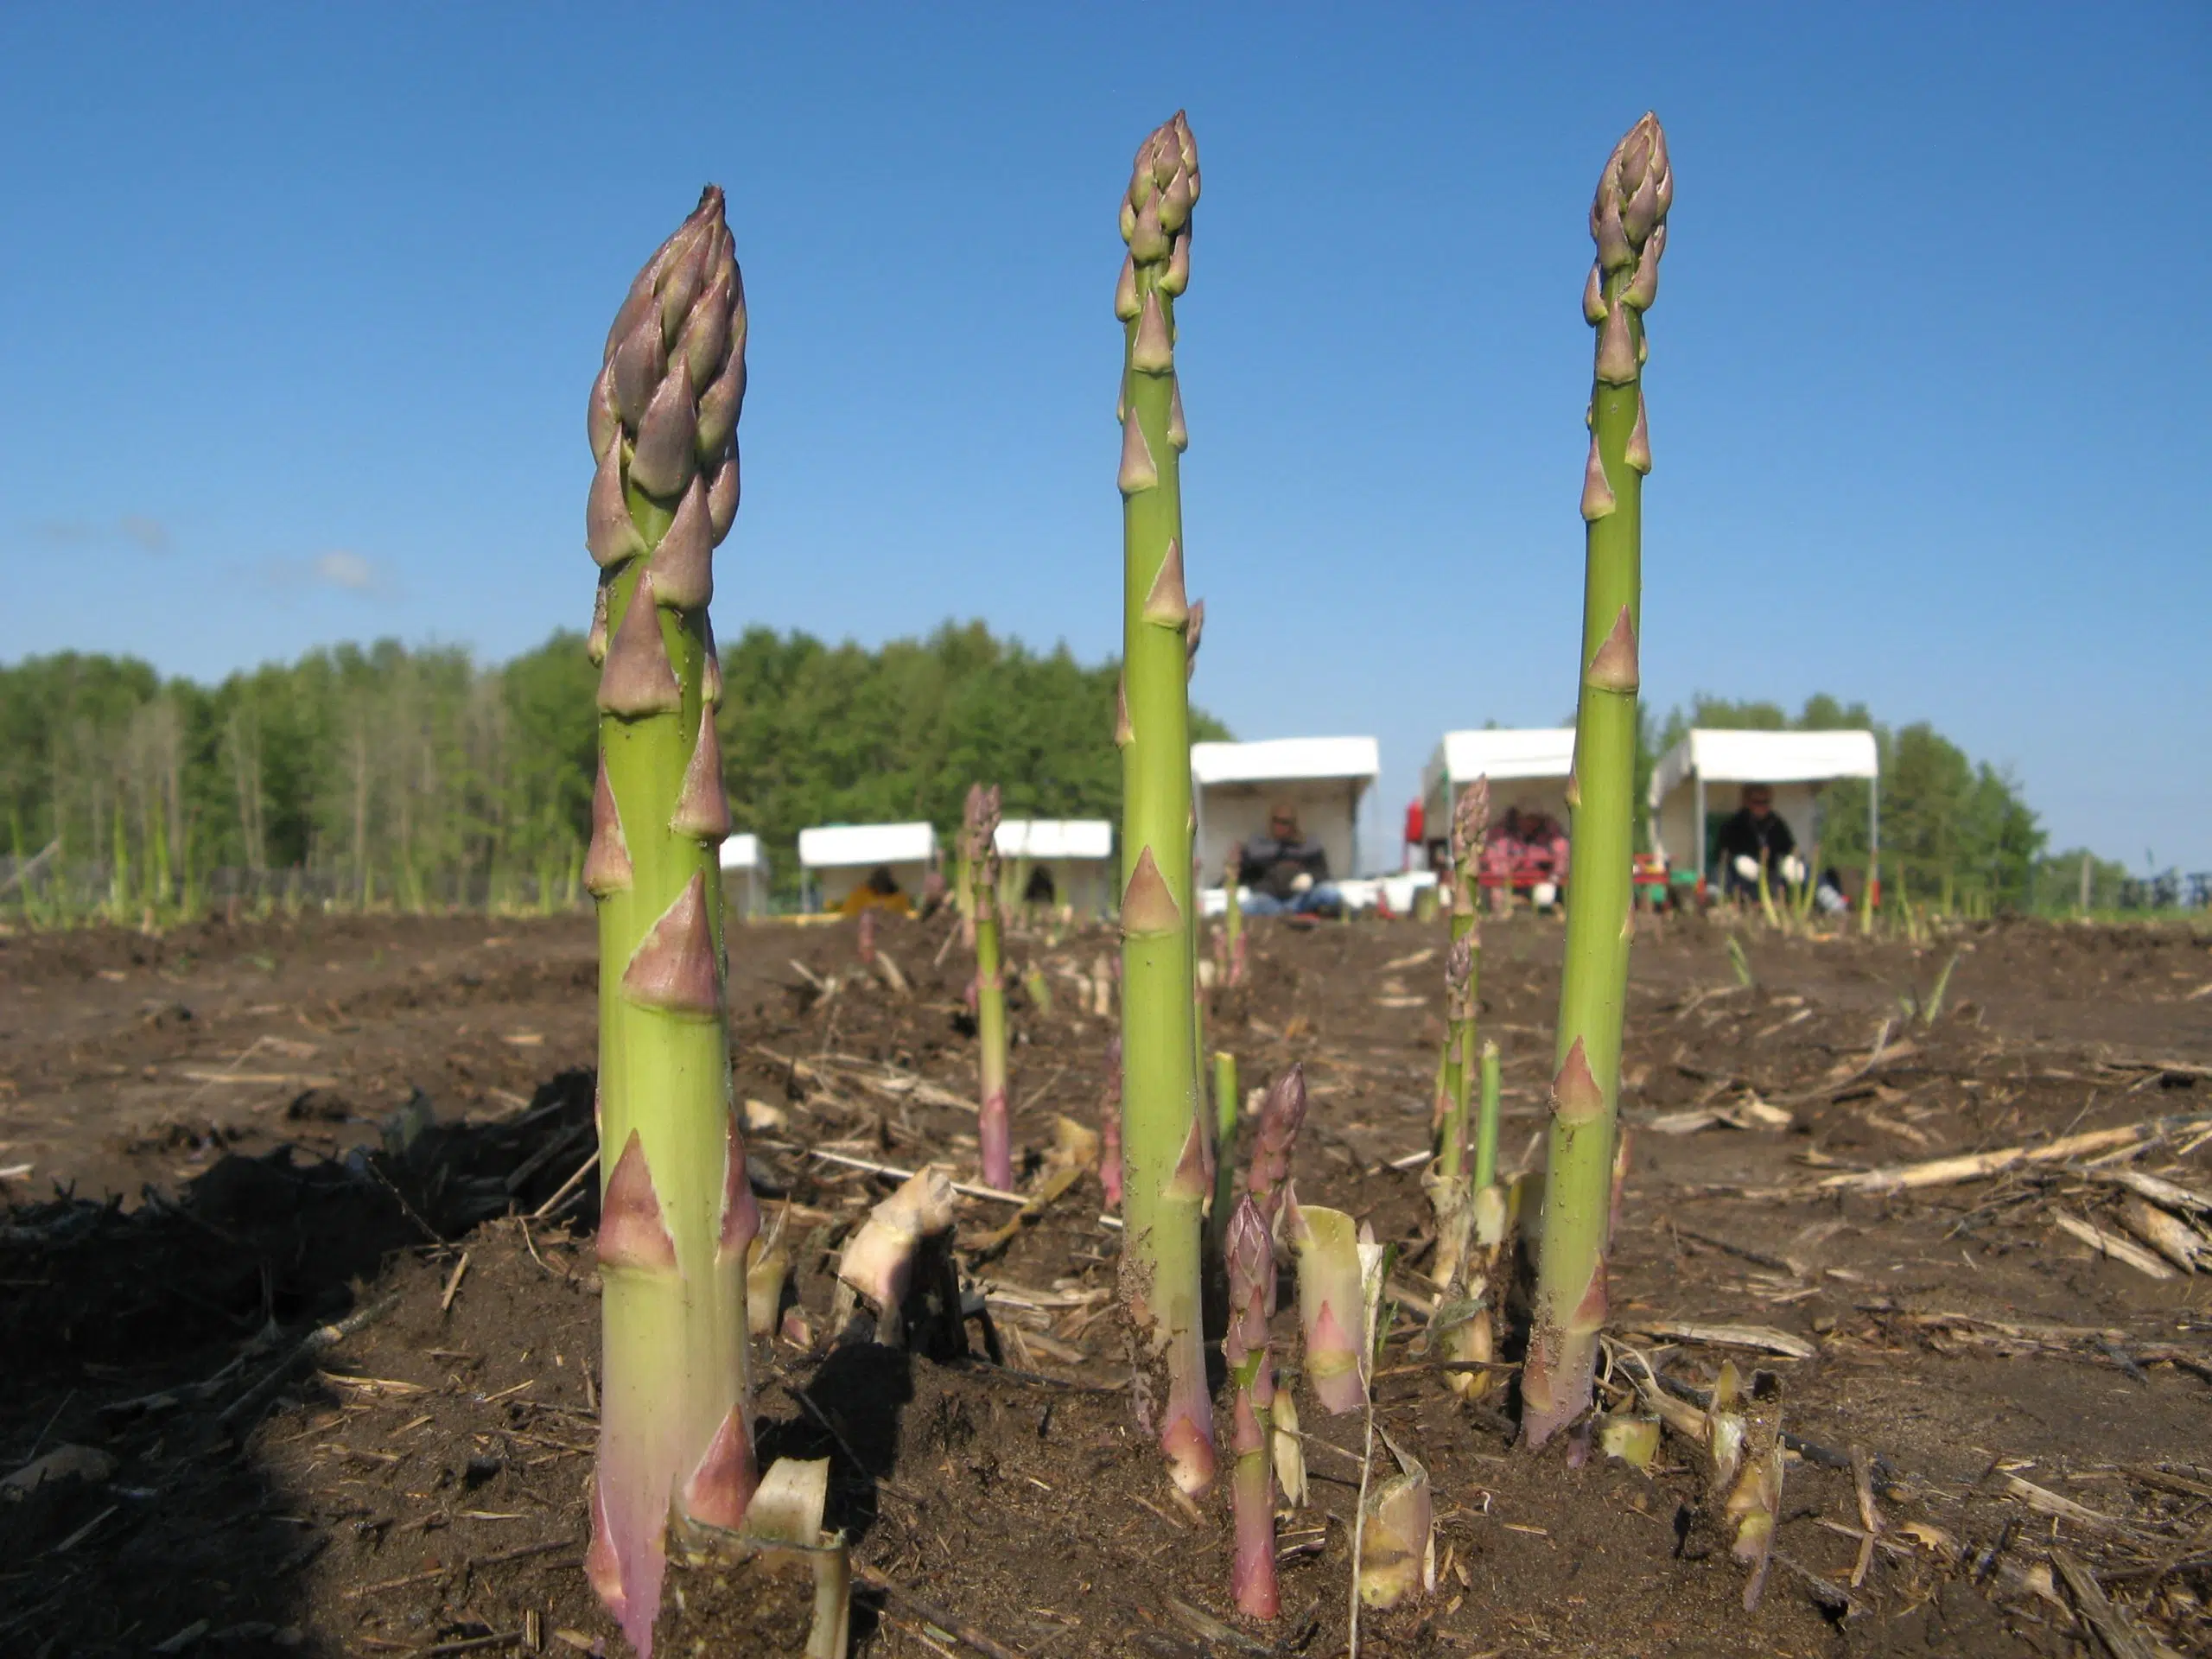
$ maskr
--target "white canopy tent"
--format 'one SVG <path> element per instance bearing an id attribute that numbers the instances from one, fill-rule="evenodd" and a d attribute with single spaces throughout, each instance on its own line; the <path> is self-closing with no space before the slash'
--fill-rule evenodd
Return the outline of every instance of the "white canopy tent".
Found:
<path id="1" fill-rule="evenodd" d="M 1025 861 L 1031 870 L 1043 868 L 1051 874 L 1058 902 L 1072 907 L 1080 914 L 1099 915 L 1111 909 L 1115 896 L 1112 864 L 1113 826 L 1106 820 L 1003 820 L 997 827 L 993 844 L 1002 861 Z M 1018 902 L 1024 894 L 1009 887 L 1001 896 Z"/>
<path id="2" fill-rule="evenodd" d="M 1694 729 L 1656 761 L 1647 795 L 1654 848 L 1676 868 L 1705 872 L 1710 814 L 1732 814 L 1738 809 L 1743 785 L 1759 783 L 1771 786 L 1774 812 L 1788 823 L 1799 847 L 1809 852 L 1815 842 L 1815 802 L 1824 785 L 1840 779 L 1869 779 L 1869 860 L 1878 848 L 1878 755 L 1872 733 L 1864 730 L 1798 732 Z"/>
<path id="3" fill-rule="evenodd" d="M 1507 810 L 1541 810 L 1564 828 L 1569 820 L 1564 786 L 1572 770 L 1575 734 L 1573 728 L 1465 730 L 1446 733 L 1424 771 L 1422 786 L 1424 836 L 1431 855 L 1448 847 L 1452 810 L 1461 790 L 1481 776 L 1491 779 L 1491 822 L 1497 824 Z"/>
<path id="4" fill-rule="evenodd" d="M 1200 742 L 1191 746 L 1191 758 L 1201 886 L 1219 886 L 1230 849 L 1268 830 L 1270 809 L 1279 802 L 1296 809 L 1302 835 L 1322 843 L 1332 878 L 1351 878 L 1358 869 L 1357 814 L 1362 798 L 1380 775 L 1379 743 L 1372 736 L 1273 740 L 1243 743 Z"/>
<path id="5" fill-rule="evenodd" d="M 910 899 L 918 895 L 938 847 L 935 830 L 926 822 L 900 823 L 821 826 L 801 830 L 798 840 L 804 908 L 815 910 L 836 906 L 879 868 L 886 868 Z"/>
<path id="6" fill-rule="evenodd" d="M 750 921 L 761 913 L 762 885 L 767 872 L 766 860 L 757 834 L 730 835 L 721 842 L 719 850 L 719 866 L 726 893 L 734 877 L 741 879 L 742 899 L 735 912 L 739 918 Z"/>

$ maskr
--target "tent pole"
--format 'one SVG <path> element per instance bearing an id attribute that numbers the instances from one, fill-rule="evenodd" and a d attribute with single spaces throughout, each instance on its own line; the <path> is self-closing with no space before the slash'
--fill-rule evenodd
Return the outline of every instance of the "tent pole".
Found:
<path id="1" fill-rule="evenodd" d="M 1869 861 L 1866 878 L 1871 892 L 1872 885 L 1878 881 L 1879 815 L 1878 809 L 1878 776 L 1869 779 Z"/>
<path id="2" fill-rule="evenodd" d="M 1695 867 L 1700 886 L 1707 880 L 1707 850 L 1706 784 L 1704 776 L 1700 771 L 1694 772 L 1694 823 L 1693 833 L 1693 844 L 1696 855 Z"/>

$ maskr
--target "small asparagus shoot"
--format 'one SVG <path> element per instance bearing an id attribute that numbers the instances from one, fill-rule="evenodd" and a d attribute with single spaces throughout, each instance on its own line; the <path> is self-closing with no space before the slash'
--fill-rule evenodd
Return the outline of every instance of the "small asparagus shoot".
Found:
<path id="1" fill-rule="evenodd" d="M 1639 675 L 1641 486 L 1651 461 L 1642 381 L 1645 313 L 1655 299 L 1673 184 L 1664 135 L 1655 116 L 1644 115 L 1607 158 L 1589 218 L 1597 254 L 1583 296 L 1585 317 L 1598 329 L 1589 448 L 1580 508 L 1586 525 L 1586 584 L 1574 758 L 1569 779 L 1573 895 L 1568 908 L 1539 1266 L 1530 1343 L 1522 1379 L 1523 1435 L 1539 1446 L 1590 1407 L 1597 1339 L 1607 1312 L 1605 1260 L 1630 937 L 1633 804 Z"/>
<path id="2" fill-rule="evenodd" d="M 1280 1610 L 1275 1572 L 1271 1429 L 1275 1390 L 1268 1344 L 1268 1319 L 1275 1301 L 1276 1270 L 1273 1241 L 1259 1210 L 1249 1195 L 1236 1206 L 1227 1229 L 1225 1249 L 1230 1314 L 1223 1351 L 1235 1392 L 1232 1421 L 1232 1490 L 1236 1540 L 1231 1588 L 1239 1611 L 1255 1618 L 1273 1619 Z"/>
<path id="3" fill-rule="evenodd" d="M 1007 1033 L 996 880 L 999 862 L 994 842 L 1000 817 L 1000 793 L 979 785 L 971 785 L 966 800 L 963 859 L 971 883 L 976 972 L 980 1089 L 979 1145 L 982 1182 L 1002 1191 L 1010 1189 L 1014 1179 L 1007 1088 Z"/>
<path id="4" fill-rule="evenodd" d="M 1121 1038 L 1117 1035 L 1109 1038 L 1107 1047 L 1107 1075 L 1101 1102 L 1102 1118 L 1100 1172 L 1106 1207 L 1110 1210 L 1120 1208 L 1122 1198 L 1122 1071 Z"/>
<path id="5" fill-rule="evenodd" d="M 1290 1164 L 1297 1136 L 1305 1118 L 1307 1101 L 1301 1063 L 1294 1063 L 1267 1090 L 1258 1116 L 1248 1181 L 1249 1193 L 1274 1234 L 1290 1191 Z"/>
<path id="6" fill-rule="evenodd" d="M 1235 1160 L 1232 1155 L 1238 1122 L 1238 1073 L 1235 1055 L 1227 1052 L 1217 1052 L 1213 1055 L 1212 1078 L 1214 1110 L 1215 1174 L 1211 1217 L 1218 1217 L 1224 1239 L 1233 1192 Z"/>

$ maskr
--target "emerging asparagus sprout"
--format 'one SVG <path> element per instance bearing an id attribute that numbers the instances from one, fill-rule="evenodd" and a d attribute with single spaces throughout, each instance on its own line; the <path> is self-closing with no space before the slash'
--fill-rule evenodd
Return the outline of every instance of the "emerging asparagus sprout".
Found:
<path id="1" fill-rule="evenodd" d="M 1000 817 L 1000 791 L 971 785 L 966 801 L 963 858 L 971 885 L 976 974 L 980 1089 L 979 1143 L 983 1184 L 1002 1190 L 1009 1190 L 1014 1181 L 1007 1087 L 1007 1035 L 997 886 L 998 858 L 994 842 Z"/>
<path id="2" fill-rule="evenodd" d="M 1119 219 L 1128 250 L 1113 302 L 1124 330 L 1119 478 L 1124 515 L 1124 664 L 1115 735 L 1123 760 L 1122 888 L 1119 915 L 1123 942 L 1123 1306 L 1138 1344 L 1140 1412 L 1150 1412 L 1178 1488 L 1194 1496 L 1211 1484 L 1216 1460 L 1202 1342 L 1200 1247 L 1203 1208 L 1210 1190 L 1210 1141 L 1199 1108 L 1187 691 L 1192 614 L 1185 584 L 1179 461 L 1187 441 L 1175 370 L 1175 305 L 1189 283 L 1192 210 L 1200 191 L 1198 160 L 1189 126 L 1179 112 L 1140 146 Z"/>
<path id="3" fill-rule="evenodd" d="M 1380 1610 L 1395 1607 L 1409 1594 L 1425 1594 L 1435 1589 L 1436 1577 L 1433 1496 L 1427 1468 L 1383 1430 L 1381 1435 L 1399 1467 L 1398 1474 L 1375 1485 L 1363 1498 L 1357 1582 L 1360 1601 Z"/>
<path id="4" fill-rule="evenodd" d="M 639 271 L 610 330 L 589 401 L 588 432 L 596 466 L 588 499 L 584 539 L 601 573 L 596 606 L 604 611 L 599 762 L 583 881 L 597 899 L 600 942 L 600 1094 L 603 1391 L 587 1574 L 642 1659 L 650 1659 L 671 1518 L 729 1529 L 741 1523 L 757 1481 L 750 1423 L 746 1256 L 760 1225 L 728 1086 L 721 888 L 715 849 L 730 830 L 714 714 L 718 689 L 706 610 L 713 591 L 712 551 L 729 531 L 739 500 L 735 428 L 745 385 L 746 309 L 721 191 L 709 186 L 695 211 Z"/>
<path id="5" fill-rule="evenodd" d="M 1586 525 L 1586 590 L 1574 759 L 1568 783 L 1574 893 L 1568 910 L 1539 1268 L 1529 1349 L 1522 1373 L 1523 1434 L 1538 1446 L 1590 1407 L 1597 1336 L 1607 1313 L 1605 1262 L 1628 956 L 1631 931 L 1631 842 L 1639 666 L 1641 486 L 1652 461 L 1641 380 L 1645 353 L 1643 315 L 1655 299 L 1673 184 L 1664 136 L 1656 118 L 1647 113 L 1615 147 L 1603 171 L 1588 221 L 1598 254 L 1582 300 L 1586 319 L 1599 330 L 1581 512 Z"/>
<path id="6" fill-rule="evenodd" d="M 1778 1521 L 1784 1465 L 1781 1420 L 1783 1390 L 1780 1377 L 1770 1370 L 1755 1371 L 1748 1389 L 1743 1388 L 1732 1361 L 1723 1363 L 1708 1410 L 1710 1493 L 1725 1526 L 1732 1529 L 1732 1554 L 1752 1569 L 1743 1598 L 1746 1611 L 1755 1608 L 1762 1592 Z"/>
<path id="7" fill-rule="evenodd" d="M 932 1166 L 923 1168 L 874 1207 L 867 1221 L 847 1245 L 836 1269 L 839 1281 L 868 1300 L 887 1314 L 894 1313 L 904 1301 L 922 1240 L 948 1231 L 954 1223 L 954 1189 L 944 1169 Z"/>

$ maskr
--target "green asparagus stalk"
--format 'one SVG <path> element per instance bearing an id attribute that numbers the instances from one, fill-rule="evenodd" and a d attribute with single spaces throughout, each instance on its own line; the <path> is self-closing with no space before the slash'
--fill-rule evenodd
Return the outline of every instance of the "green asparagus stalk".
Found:
<path id="1" fill-rule="evenodd" d="M 745 1256 L 759 1225 L 738 1122 L 731 1108 L 716 845 L 730 830 L 714 712 L 705 608 L 712 594 L 712 551 L 729 529 L 739 497 L 735 426 L 745 384 L 746 312 L 721 189 L 709 187 L 696 209 L 639 272 L 612 327 L 589 406 L 588 432 L 597 466 L 587 508 L 586 543 L 602 569 L 608 630 L 598 695 L 601 753 L 584 882 L 598 900 L 601 956 L 599 1103 L 602 1218 L 596 1247 L 603 1285 L 603 1398 L 588 1574 L 642 1659 L 649 1659 L 665 1565 L 665 1529 L 673 1517 L 734 1529 L 758 1482 L 750 1430 Z"/>
<path id="2" fill-rule="evenodd" d="M 979 785 L 971 785 L 966 800 L 963 857 L 971 885 L 977 974 L 977 1017 L 981 1097 L 978 1130 L 983 1183 L 1003 1191 L 1011 1188 L 1013 1175 L 1007 1089 L 1007 1037 L 997 888 L 998 860 L 994 841 L 1000 816 L 1000 793 Z"/>
<path id="3" fill-rule="evenodd" d="M 1125 557 L 1123 670 L 1116 735 L 1123 761 L 1123 1135 L 1125 1241 L 1121 1293 L 1143 1357 L 1140 1402 L 1161 1402 L 1153 1419 L 1178 1487 L 1193 1496 L 1211 1484 L 1216 1462 L 1202 1344 L 1200 1265 L 1201 1211 L 1211 1183 L 1197 1071 L 1187 682 L 1190 663 L 1179 491 L 1179 456 L 1187 442 L 1173 359 L 1175 302 L 1188 285 L 1192 210 L 1199 192 L 1199 169 L 1190 129 L 1180 112 L 1141 145 L 1120 217 L 1128 251 L 1114 301 L 1124 329 L 1125 359 L 1120 403 Z"/>
<path id="4" fill-rule="evenodd" d="M 1501 1121 L 1502 1069 L 1500 1051 L 1494 1040 L 1482 1042 L 1479 1058 L 1479 1107 L 1477 1119 L 1472 1181 L 1478 1192 L 1497 1185 L 1497 1164 Z"/>
<path id="5" fill-rule="evenodd" d="M 1639 673 L 1641 483 L 1651 463 L 1641 376 L 1645 354 L 1643 315 L 1654 300 L 1673 187 L 1663 132 L 1649 113 L 1616 146 L 1604 168 L 1589 221 L 1598 253 L 1584 295 L 1585 317 L 1599 329 L 1582 510 L 1586 526 L 1586 592 L 1574 766 L 1569 779 L 1573 893 L 1568 912 L 1539 1271 L 1530 1344 L 1522 1377 L 1523 1433 L 1537 1446 L 1591 1404 L 1595 1342 L 1606 1313 L 1607 1218 L 1630 926 L 1633 793 Z"/>

